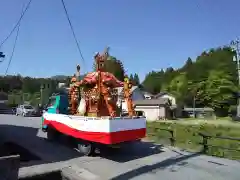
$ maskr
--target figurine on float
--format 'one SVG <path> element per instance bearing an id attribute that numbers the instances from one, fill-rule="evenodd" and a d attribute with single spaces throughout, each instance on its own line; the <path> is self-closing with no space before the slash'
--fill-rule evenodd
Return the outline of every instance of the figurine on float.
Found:
<path id="1" fill-rule="evenodd" d="M 132 81 L 131 83 L 128 77 L 125 77 L 124 80 L 124 95 L 125 101 L 127 104 L 127 109 L 130 117 L 136 116 L 136 112 L 134 110 L 132 98 L 132 93 L 131 88 L 132 90 Z"/>
<path id="2" fill-rule="evenodd" d="M 103 54 L 97 53 L 94 57 L 96 65 L 96 71 L 86 74 L 84 78 L 81 80 L 76 77 L 76 75 L 72 78 L 72 82 L 69 93 L 70 95 L 71 113 L 86 116 L 95 116 L 93 117 L 109 116 L 113 117 L 120 116 L 117 111 L 117 105 L 118 93 L 116 87 L 124 87 L 124 96 L 126 100 L 128 107 L 130 116 L 134 116 L 135 114 L 132 103 L 131 96 L 132 96 L 131 91 L 131 85 L 128 80 L 125 79 L 125 83 L 120 81 L 112 74 L 108 72 L 105 72 L 104 67 L 106 61 L 108 57 L 108 49 L 106 49 Z M 77 68 L 77 76 L 80 76 L 80 65 Z"/>
<path id="3" fill-rule="evenodd" d="M 72 116 L 73 115 L 75 114 L 77 110 L 78 100 L 79 92 L 78 94 L 78 89 L 76 85 L 77 80 L 75 76 L 73 76 L 71 80 L 70 88 L 69 93 L 69 103 L 71 111 Z"/>
<path id="4" fill-rule="evenodd" d="M 80 82 L 80 67 L 81 66 L 77 65 L 77 71 L 72 78 L 71 81 L 69 93 L 69 98 L 71 113 L 73 115 L 77 113 L 77 110 L 80 98 L 81 98 L 80 95 L 80 88 L 79 90 Z"/>

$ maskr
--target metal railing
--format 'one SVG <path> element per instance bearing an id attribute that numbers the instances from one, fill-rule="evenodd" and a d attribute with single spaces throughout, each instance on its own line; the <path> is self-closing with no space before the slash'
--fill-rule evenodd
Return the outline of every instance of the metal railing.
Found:
<path id="1" fill-rule="evenodd" d="M 239 141 L 240 143 L 240 138 L 229 137 L 223 136 L 214 136 L 205 134 L 200 132 L 200 133 L 197 134 L 202 137 L 202 142 L 198 144 L 204 145 L 203 146 L 203 153 L 205 153 L 205 155 L 208 151 L 210 146 L 211 147 L 218 148 L 228 150 L 235 151 L 239 151 L 240 153 L 240 149 L 226 147 L 224 146 L 218 146 L 209 144 L 208 141 L 210 139 L 219 139 L 228 140 Z"/>
<path id="2" fill-rule="evenodd" d="M 210 146 L 211 147 L 218 148 L 227 150 L 236 151 L 240 152 L 240 149 L 235 148 L 231 148 L 223 146 L 218 146 L 210 144 L 208 142 L 209 139 L 219 139 L 228 140 L 239 141 L 240 143 L 240 138 L 231 137 L 221 136 L 214 136 L 206 134 L 200 132 L 200 133 L 197 134 L 202 137 L 202 142 L 199 142 L 195 144 L 199 144 L 203 146 L 202 151 L 202 153 L 207 154 Z M 171 146 L 175 146 L 176 142 L 176 139 L 174 135 L 174 130 L 168 129 L 155 128 L 155 129 L 169 132 L 170 133 L 170 137 L 168 138 L 170 141 Z M 150 135 L 154 135 L 156 133 L 149 133 Z"/>
<path id="3" fill-rule="evenodd" d="M 170 144 L 171 146 L 175 146 L 176 138 L 175 140 L 174 134 L 174 130 L 168 129 L 156 128 L 154 129 L 166 131 L 170 133 L 171 136 L 168 138 L 170 140 Z M 155 133 L 147 133 L 150 135 L 155 135 Z"/>

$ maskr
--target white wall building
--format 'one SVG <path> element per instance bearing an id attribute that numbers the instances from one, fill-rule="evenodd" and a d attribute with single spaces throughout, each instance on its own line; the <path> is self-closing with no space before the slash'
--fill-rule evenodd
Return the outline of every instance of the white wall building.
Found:
<path id="1" fill-rule="evenodd" d="M 142 111 L 144 115 L 148 121 L 154 121 L 169 118 L 170 114 L 169 107 L 170 107 L 169 100 L 167 99 L 162 98 L 160 99 L 151 99 L 139 100 L 134 102 L 135 107 L 135 111 Z"/>
<path id="2" fill-rule="evenodd" d="M 145 98 L 143 93 L 139 87 L 137 86 L 133 86 L 131 90 L 132 94 L 132 100 L 135 101 L 140 100 L 144 100 Z M 127 104 L 124 99 L 123 96 L 124 92 L 123 91 L 123 87 L 120 87 L 116 88 L 118 91 L 118 98 L 117 105 L 120 107 L 122 103 L 122 109 L 123 111 L 127 111 Z"/>

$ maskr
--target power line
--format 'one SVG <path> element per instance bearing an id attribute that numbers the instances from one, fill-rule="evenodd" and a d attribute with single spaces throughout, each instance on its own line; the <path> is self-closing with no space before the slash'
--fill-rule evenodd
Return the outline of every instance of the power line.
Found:
<path id="1" fill-rule="evenodd" d="M 20 28 L 20 22 L 17 28 L 17 32 L 14 43 L 13 49 L 9 60 L 7 68 L 5 72 L 5 77 L 7 74 L 12 61 L 15 50 L 18 37 Z"/>
<path id="2" fill-rule="evenodd" d="M 2 41 L 0 45 L 0 50 L 2 46 L 8 39 L 9 39 L 15 30 L 17 28 L 18 28 L 20 23 L 26 12 L 29 8 L 30 4 L 31 4 L 32 0 L 29 0 L 29 1 L 25 9 L 22 13 L 19 19 L 14 27 L 10 32 L 6 38 Z"/>
<path id="3" fill-rule="evenodd" d="M 78 41 L 76 37 L 76 35 L 73 28 L 71 21 L 69 17 L 69 15 L 65 5 L 64 0 L 61 0 L 65 13 L 66 17 L 67 17 L 68 21 L 69 24 L 73 35 L 78 49 L 80 55 L 82 59 L 83 63 L 85 63 L 85 62 L 81 49 Z"/>

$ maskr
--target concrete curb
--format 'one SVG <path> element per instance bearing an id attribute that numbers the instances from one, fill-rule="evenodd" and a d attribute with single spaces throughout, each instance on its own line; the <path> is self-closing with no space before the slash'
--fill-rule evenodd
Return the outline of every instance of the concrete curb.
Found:
<path id="1" fill-rule="evenodd" d="M 30 167 L 24 168 L 20 168 L 18 178 L 22 180 L 47 175 L 53 173 L 57 174 L 58 173 L 63 177 L 65 177 L 69 179 L 70 180 L 100 180 L 98 176 L 85 169 L 79 167 L 75 165 L 73 165 L 69 166 L 68 164 L 58 163 L 51 163 L 49 164 L 45 164 L 37 165 Z"/>
<path id="2" fill-rule="evenodd" d="M 1 179 L 8 180 L 16 180 L 18 179 L 18 175 L 20 164 L 20 156 L 18 155 L 14 155 L 10 156 L 6 156 L 0 157 L 0 175 Z"/>

